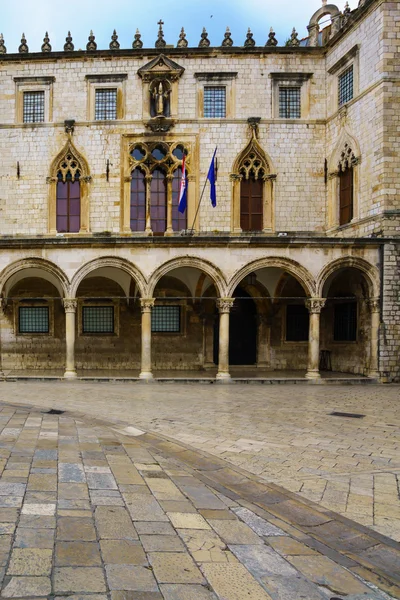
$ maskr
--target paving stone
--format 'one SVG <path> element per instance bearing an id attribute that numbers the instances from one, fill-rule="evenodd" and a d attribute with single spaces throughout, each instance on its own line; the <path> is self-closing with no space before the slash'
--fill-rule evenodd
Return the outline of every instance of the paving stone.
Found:
<path id="1" fill-rule="evenodd" d="M 22 496 L 0 496 L 0 508 L 19 508 L 22 506 L 23 498 Z"/>
<path id="2" fill-rule="evenodd" d="M 213 592 L 200 585 L 180 584 L 163 584 L 159 586 L 165 600 L 217 600 L 217 598 Z"/>
<path id="3" fill-rule="evenodd" d="M 276 536 L 272 537 L 267 537 L 266 540 L 269 545 L 275 550 L 281 554 L 285 556 L 290 555 L 318 555 L 318 553 L 304 544 L 287 536 L 286 537 L 280 536 Z"/>
<path id="4" fill-rule="evenodd" d="M 296 576 L 297 572 L 286 560 L 269 547 L 261 545 L 229 545 L 229 548 L 242 564 L 258 579 L 270 575 Z"/>
<path id="5" fill-rule="evenodd" d="M 204 582 L 203 576 L 189 554 L 180 552 L 176 553 L 170 552 L 153 552 L 148 554 L 150 563 L 153 568 L 155 576 L 159 583 L 187 583 L 200 584 Z"/>
<path id="6" fill-rule="evenodd" d="M 100 540 L 101 551 L 105 564 L 124 564 L 139 565 L 143 566 L 147 565 L 147 561 L 146 556 L 139 542 L 125 539 L 123 540 Z"/>
<path id="7" fill-rule="evenodd" d="M 118 489 L 117 484 L 113 476 L 109 474 L 97 473 L 87 473 L 86 476 L 89 489 Z"/>
<path id="8" fill-rule="evenodd" d="M 193 503 L 196 508 L 209 509 L 217 509 L 221 510 L 225 509 L 225 506 L 221 500 L 207 488 L 205 486 L 193 485 L 181 485 L 180 487 L 184 493 L 188 496 Z"/>
<path id="9" fill-rule="evenodd" d="M 33 503 L 55 503 L 57 500 L 57 492 L 50 492 L 28 491 L 25 495 L 24 499 L 24 503 L 28 504 Z"/>
<path id="10" fill-rule="evenodd" d="M 107 591 L 102 568 L 92 567 L 56 567 L 54 570 L 54 593 L 71 592 L 105 592 Z"/>
<path id="11" fill-rule="evenodd" d="M 97 543 L 91 542 L 57 542 L 55 554 L 55 564 L 58 566 L 79 566 L 83 567 L 90 566 L 101 566 L 102 563 Z"/>
<path id="12" fill-rule="evenodd" d="M 18 509 L 14 508 L 0 508 L 0 522 L 3 523 L 14 523 L 18 520 L 19 513 Z"/>
<path id="13" fill-rule="evenodd" d="M 22 483 L 8 483 L 0 480 L 0 496 L 23 496 L 25 493 L 26 485 Z"/>
<path id="14" fill-rule="evenodd" d="M 230 563 L 218 564 L 206 563 L 202 565 L 202 571 L 211 585 L 216 594 L 221 598 L 226 598 L 230 600 L 264 600 L 271 600 L 271 598 L 255 580 L 245 568 L 244 566 L 238 563 Z"/>
<path id="15" fill-rule="evenodd" d="M 112 465 L 112 472 L 118 484 L 129 484 L 144 485 L 145 483 L 143 479 L 135 467 L 134 467 L 131 462 L 129 467 Z"/>
<path id="16" fill-rule="evenodd" d="M 175 528 L 190 529 L 202 529 L 206 530 L 211 528 L 210 527 L 203 517 L 198 514 L 184 513 L 168 513 L 168 517 L 171 519 L 172 524 Z"/>
<path id="17" fill-rule="evenodd" d="M 147 568 L 141 566 L 123 565 L 106 565 L 106 573 L 108 585 L 111 590 L 147 592 L 157 592 L 158 588 L 157 583 L 151 571 Z"/>
<path id="18" fill-rule="evenodd" d="M 205 519 L 229 520 L 237 520 L 236 516 L 230 511 L 225 509 L 225 510 L 204 509 L 200 509 L 199 512 Z"/>
<path id="19" fill-rule="evenodd" d="M 239 521 L 213 520 L 209 520 L 210 525 L 225 542 L 229 544 L 250 544 L 255 545 L 260 544 L 261 546 L 264 542 L 259 536 L 255 534 L 253 530 L 245 524 Z"/>
<path id="20" fill-rule="evenodd" d="M 234 513 L 250 527 L 257 535 L 264 536 L 278 536 L 287 535 L 283 530 L 268 522 L 263 519 L 248 509 L 243 507 L 240 507 L 232 509 Z"/>
<path id="21" fill-rule="evenodd" d="M 51 516 L 55 514 L 56 504 L 50 503 L 43 503 L 39 504 L 35 503 L 24 503 L 21 513 L 23 515 Z"/>
<path id="22" fill-rule="evenodd" d="M 96 533 L 92 519 L 87 519 L 68 517 L 59 517 L 57 525 L 57 540 L 64 541 L 96 541 Z"/>
<path id="23" fill-rule="evenodd" d="M 395 576 L 400 583 L 400 550 L 393 548 L 389 548 L 381 544 L 379 544 L 360 553 L 360 558 L 367 561 L 370 564 L 378 568 L 385 573 Z"/>
<path id="24" fill-rule="evenodd" d="M 332 520 L 332 518 L 307 506 L 308 505 L 292 500 L 286 500 L 268 507 L 269 512 L 279 517 L 289 521 L 292 525 L 301 526 L 312 527 L 326 523 Z"/>
<path id="25" fill-rule="evenodd" d="M 58 502 L 58 508 L 61 509 L 79 509 L 90 510 L 91 506 L 88 500 L 80 499 L 60 499 Z"/>
<path id="26" fill-rule="evenodd" d="M 60 509 L 57 511 L 57 515 L 61 517 L 68 517 L 87 518 L 91 518 L 93 513 L 89 510 L 69 509 Z"/>
<path id="27" fill-rule="evenodd" d="M 11 557 L 10 563 L 7 572 L 8 575 L 41 576 L 50 576 L 52 565 L 52 549 L 24 548 L 14 548 Z"/>
<path id="28" fill-rule="evenodd" d="M 135 493 L 136 494 L 123 494 L 126 504 L 133 521 L 168 521 L 168 516 L 164 513 L 156 499 L 150 496 L 143 502 L 143 495 Z"/>
<path id="29" fill-rule="evenodd" d="M 140 540 L 146 552 L 182 552 L 186 551 L 185 547 L 180 539 L 177 535 L 141 535 Z"/>
<path id="30" fill-rule="evenodd" d="M 139 535 L 176 535 L 175 531 L 172 526 L 169 522 L 153 522 L 139 521 L 135 523 L 135 528 Z"/>
<path id="31" fill-rule="evenodd" d="M 82 595 L 78 594 L 72 594 L 74 595 L 60 596 L 55 596 L 55 600 L 108 600 L 107 595 L 103 594 L 86 594 Z"/>
<path id="32" fill-rule="evenodd" d="M 193 513 L 197 513 L 196 509 L 189 501 L 159 500 L 160 505 L 165 512 Z"/>
<path id="33" fill-rule="evenodd" d="M 21 515 L 18 525 L 18 528 L 51 529 L 55 529 L 56 525 L 56 520 L 54 516 L 25 515 Z"/>
<path id="34" fill-rule="evenodd" d="M 52 549 L 54 545 L 54 539 L 55 529 L 31 529 L 18 527 L 14 544 L 14 547 L 19 548 L 37 548 Z"/>
<path id="35" fill-rule="evenodd" d="M 263 585 L 272 598 L 280 600 L 327 600 L 327 596 L 319 591 L 317 586 L 308 582 L 299 576 L 291 576 L 293 577 L 275 575 L 273 576 L 270 575 L 262 579 Z M 366 600 L 365 595 L 362 599 Z M 349 600 L 348 596 L 345 600 Z"/>
<path id="36" fill-rule="evenodd" d="M 146 482 L 149 487 L 154 495 L 158 500 L 185 500 L 185 496 L 181 493 L 175 484 L 171 481 L 167 479 L 152 478 L 148 479 L 147 477 Z"/>
<path id="37" fill-rule="evenodd" d="M 135 591 L 137 592 L 129 591 L 111 591 L 111 600 L 163 600 L 163 596 L 158 592 L 141 592 Z"/>
<path id="38" fill-rule="evenodd" d="M 51 582 L 49 577 L 12 577 L 9 583 L 4 588 L 1 593 L 1 597 L 10 598 L 25 597 L 27 598 L 40 596 L 45 597 L 51 594 Z"/>
<path id="39" fill-rule="evenodd" d="M 137 533 L 132 523 L 130 516 L 125 508 L 104 506 L 98 506 L 95 511 L 95 516 L 97 528 L 101 539 L 130 539 L 134 540 L 138 539 Z"/>
<path id="40" fill-rule="evenodd" d="M 64 482 L 85 483 L 86 479 L 82 464 L 70 463 L 59 463 L 58 468 L 58 472 L 59 482 Z"/>
<path id="41" fill-rule="evenodd" d="M 82 484 L 76 483 L 60 483 L 58 487 L 58 493 L 60 499 L 82 499 L 89 500 L 88 488 L 86 484 L 80 483 Z"/>
<path id="42" fill-rule="evenodd" d="M 207 531 L 203 530 L 183 529 L 179 531 L 179 535 L 182 539 L 196 562 L 200 563 L 207 562 L 222 562 L 235 561 L 237 560 L 233 554 L 229 551 L 224 541 L 219 538 L 215 532 L 211 530 Z"/>
<path id="43" fill-rule="evenodd" d="M 4 535 L 11 534 L 11 536 L 14 532 L 16 527 L 16 523 L 0 523 L 0 535 Z"/>

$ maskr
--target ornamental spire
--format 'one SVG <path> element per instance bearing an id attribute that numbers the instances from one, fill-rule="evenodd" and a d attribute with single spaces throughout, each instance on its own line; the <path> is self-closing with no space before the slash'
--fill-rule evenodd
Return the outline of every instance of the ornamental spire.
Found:
<path id="1" fill-rule="evenodd" d="M 183 27 L 182 27 L 177 45 L 178 48 L 185 48 L 188 46 L 188 42 L 186 38 L 186 34 Z"/>
<path id="2" fill-rule="evenodd" d="M 66 42 L 64 45 L 64 51 L 68 52 L 74 50 L 74 45 L 72 42 L 72 38 L 71 33 L 69 30 L 66 38 Z"/>
<path id="3" fill-rule="evenodd" d="M 115 28 L 111 37 L 111 41 L 109 45 L 110 50 L 118 50 L 120 47 L 120 45 L 118 41 L 117 42 L 118 38 Z"/>
<path id="4" fill-rule="evenodd" d="M 231 37 L 231 33 L 229 27 L 227 27 L 224 36 L 224 40 L 223 40 L 221 45 L 224 47 L 229 47 L 233 46 L 233 41 Z"/>
<path id="5" fill-rule="evenodd" d="M 250 47 L 254 47 L 256 44 L 254 39 L 253 38 L 253 33 L 252 33 L 250 28 L 249 27 L 246 35 L 246 39 L 244 43 L 244 47 L 248 48 Z"/>
<path id="6" fill-rule="evenodd" d="M 139 29 L 137 29 L 135 34 L 133 43 L 132 44 L 132 48 L 137 49 L 139 49 L 143 47 L 143 43 L 141 39 L 141 35 L 139 31 Z"/>
<path id="7" fill-rule="evenodd" d="M 298 34 L 295 28 L 293 28 L 290 39 L 287 43 L 288 46 L 296 47 L 300 45 L 300 41 L 298 39 Z"/>
<path id="8" fill-rule="evenodd" d="M 199 43 L 199 47 L 203 47 L 202 48 L 211 46 L 210 45 L 210 41 L 208 38 L 208 34 L 205 27 L 203 27 L 203 32 L 202 30 L 201 38 Z"/>
<path id="9" fill-rule="evenodd" d="M 156 39 L 155 46 L 157 48 L 163 48 L 167 45 L 166 44 L 164 37 L 164 33 L 162 27 L 164 23 L 161 18 L 159 22 L 158 21 L 159 28 L 157 40 Z"/>
<path id="10" fill-rule="evenodd" d="M 7 52 L 7 48 L 5 47 L 4 40 L 2 32 L 0 35 L 0 54 L 6 54 Z"/>
<path id="11" fill-rule="evenodd" d="M 26 38 L 24 33 L 22 33 L 21 43 L 18 49 L 19 53 L 28 53 L 29 51 Z"/>
<path id="12" fill-rule="evenodd" d="M 41 47 L 41 51 L 44 53 L 46 53 L 51 52 L 52 48 L 48 34 L 47 30 L 45 33 L 45 37 L 43 39 L 43 43 Z"/>
<path id="13" fill-rule="evenodd" d="M 86 50 L 89 51 L 93 51 L 97 50 L 97 44 L 95 41 L 95 37 L 92 30 L 91 30 L 88 38 L 88 42 L 86 46 Z"/>
<path id="14" fill-rule="evenodd" d="M 265 45 L 268 46 L 272 46 L 274 47 L 278 45 L 278 42 L 275 36 L 275 33 L 272 27 L 270 29 L 269 38 Z"/>

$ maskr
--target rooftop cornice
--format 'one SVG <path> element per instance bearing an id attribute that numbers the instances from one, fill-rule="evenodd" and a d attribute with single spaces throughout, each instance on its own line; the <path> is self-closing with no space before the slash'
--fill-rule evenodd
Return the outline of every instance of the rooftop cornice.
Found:
<path id="1" fill-rule="evenodd" d="M 364 5 L 352 11 L 351 17 L 347 23 L 344 27 L 340 29 L 338 33 L 330 39 L 328 41 L 322 48 L 325 52 L 328 52 L 334 48 L 339 41 L 351 31 L 368 13 L 369 12 L 385 2 L 387 0 L 366 0 Z"/>

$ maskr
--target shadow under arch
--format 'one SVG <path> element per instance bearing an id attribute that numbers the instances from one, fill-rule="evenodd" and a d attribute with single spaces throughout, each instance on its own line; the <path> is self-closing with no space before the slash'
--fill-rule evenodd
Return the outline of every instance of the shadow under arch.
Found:
<path id="1" fill-rule="evenodd" d="M 332 276 L 337 274 L 341 269 L 350 268 L 356 269 L 362 272 L 368 285 L 370 298 L 378 298 L 380 295 L 380 279 L 378 269 L 366 260 L 358 257 L 345 257 L 343 258 L 337 259 L 325 266 L 322 271 L 318 274 L 317 281 L 317 293 L 319 297 L 325 297 L 326 293 L 326 285 Z"/>
<path id="2" fill-rule="evenodd" d="M 146 279 L 142 273 L 134 264 L 127 260 L 119 257 L 105 256 L 106 257 L 101 257 L 84 264 L 74 275 L 71 282 L 71 298 L 75 298 L 80 284 L 90 273 L 100 269 L 107 268 L 118 269 L 130 275 L 137 285 L 141 297 L 146 297 L 147 282 Z"/>
<path id="3" fill-rule="evenodd" d="M 68 297 L 69 293 L 70 285 L 69 279 L 62 269 L 52 262 L 39 257 L 29 257 L 14 262 L 8 265 L 0 274 L 0 295 L 4 297 L 15 284 L 27 277 L 35 277 L 44 279 L 54 285 L 60 294 L 60 297 Z"/>

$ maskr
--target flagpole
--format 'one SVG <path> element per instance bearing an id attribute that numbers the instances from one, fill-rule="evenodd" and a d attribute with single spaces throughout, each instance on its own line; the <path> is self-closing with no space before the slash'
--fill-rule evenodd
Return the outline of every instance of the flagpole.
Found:
<path id="1" fill-rule="evenodd" d="M 199 201 L 196 211 L 193 221 L 192 226 L 188 231 L 189 231 L 188 235 L 193 236 L 194 232 L 194 226 L 197 218 L 204 193 L 207 185 L 208 177 L 208 172 L 206 178 Z M 214 158 L 217 150 L 216 146 L 213 157 L 214 155 Z"/>

